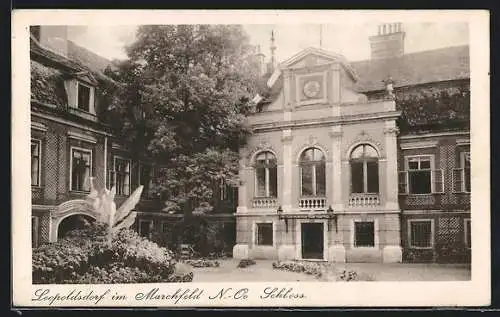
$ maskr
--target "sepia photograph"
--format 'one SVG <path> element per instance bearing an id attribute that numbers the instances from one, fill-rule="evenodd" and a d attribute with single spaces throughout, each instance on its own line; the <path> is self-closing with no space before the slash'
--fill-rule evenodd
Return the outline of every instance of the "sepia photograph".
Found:
<path id="1" fill-rule="evenodd" d="M 267 282 L 259 298 L 295 299 L 305 295 L 296 288 L 272 286 L 276 283 L 320 283 L 365 282 L 471 282 L 472 268 L 473 240 L 483 239 L 475 234 L 489 231 L 489 226 L 472 230 L 471 196 L 478 191 L 473 180 L 476 176 L 470 160 L 482 154 L 471 151 L 471 26 L 468 19 L 422 21 L 392 17 L 388 19 L 359 19 L 357 23 L 331 20 L 264 23 L 164 23 L 94 24 L 29 23 L 29 31 L 29 83 L 29 120 L 31 192 L 31 228 L 22 228 L 31 241 L 30 277 L 32 286 L 44 285 L 48 288 L 34 288 L 30 300 L 57 305 L 58 295 L 51 294 L 50 285 L 78 285 L 174 283 L 176 292 L 150 287 L 136 294 L 134 299 L 191 299 L 205 295 L 212 300 L 219 293 L 192 286 L 199 283 Z M 85 296 L 89 291 L 65 292 L 66 299 Z M 477 111 L 489 111 L 487 105 L 475 104 Z M 233 289 L 232 299 L 245 295 Z"/>

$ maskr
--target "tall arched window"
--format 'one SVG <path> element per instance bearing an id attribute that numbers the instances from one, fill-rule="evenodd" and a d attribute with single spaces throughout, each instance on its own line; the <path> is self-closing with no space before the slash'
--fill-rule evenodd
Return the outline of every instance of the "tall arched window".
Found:
<path id="1" fill-rule="evenodd" d="M 277 197 L 277 165 L 275 156 L 270 152 L 263 152 L 257 155 L 255 164 L 256 178 L 256 197 Z"/>
<path id="2" fill-rule="evenodd" d="M 379 193 L 378 157 L 377 151 L 371 146 L 366 144 L 363 144 L 358 146 L 352 151 L 350 159 L 351 171 L 351 193 Z"/>
<path id="3" fill-rule="evenodd" d="M 308 148 L 301 153 L 300 160 L 300 168 L 301 190 L 301 196 L 325 196 L 326 179 L 325 176 L 325 158 L 323 152 L 316 148 Z"/>

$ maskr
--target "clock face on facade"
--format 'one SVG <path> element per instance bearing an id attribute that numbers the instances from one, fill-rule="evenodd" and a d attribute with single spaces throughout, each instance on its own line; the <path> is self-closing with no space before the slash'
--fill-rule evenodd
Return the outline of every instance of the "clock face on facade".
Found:
<path id="1" fill-rule="evenodd" d="M 303 91 L 305 96 L 309 98 L 312 98 L 317 97 L 320 91 L 320 84 L 319 82 L 315 80 L 311 80 L 311 81 L 306 82 L 303 87 Z"/>

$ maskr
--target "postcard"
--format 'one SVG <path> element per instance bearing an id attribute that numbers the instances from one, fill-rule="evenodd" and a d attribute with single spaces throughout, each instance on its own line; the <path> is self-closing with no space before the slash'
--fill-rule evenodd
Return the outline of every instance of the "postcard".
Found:
<path id="1" fill-rule="evenodd" d="M 12 138 L 12 253 L 13 307 L 20 309 L 28 307 L 327 307 L 483 306 L 490 304 L 489 23 L 487 11 L 418 10 L 293 10 L 14 10 L 12 22 L 12 71 L 13 77 Z"/>

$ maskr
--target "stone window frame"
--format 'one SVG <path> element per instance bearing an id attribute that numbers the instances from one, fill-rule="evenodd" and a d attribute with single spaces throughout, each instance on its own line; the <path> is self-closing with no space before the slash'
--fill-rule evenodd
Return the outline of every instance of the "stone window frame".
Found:
<path id="1" fill-rule="evenodd" d="M 314 146 L 309 146 L 301 150 L 299 156 L 298 160 L 299 174 L 299 194 L 301 198 L 310 197 L 323 197 L 327 196 L 326 189 L 326 178 L 327 174 L 326 165 L 327 157 L 325 151 L 319 147 L 312 145 Z M 309 164 L 313 167 L 312 180 L 313 190 L 313 194 L 309 196 L 303 194 L 303 185 L 302 172 L 302 168 L 304 164 Z M 324 179 L 325 177 L 325 195 L 317 195 L 317 189 L 316 166 L 323 164 L 325 172 Z M 304 153 L 311 149 L 317 150 L 323 154 L 323 160 L 318 160 L 307 162 L 302 161 L 301 158 Z"/>
<path id="2" fill-rule="evenodd" d="M 472 178 L 472 174 L 470 171 L 471 176 L 470 178 L 467 178 L 465 174 L 465 162 L 467 154 L 469 157 L 469 162 L 470 160 L 470 155 L 471 155 L 470 151 L 462 151 L 460 154 L 460 168 L 461 168 L 463 172 L 462 181 L 462 192 L 466 193 L 470 193 L 472 191 L 467 191 L 467 185 L 466 183 L 468 179 L 469 183 L 469 188 L 471 188 L 472 182 L 471 178 Z M 469 166 L 470 170 L 472 170 L 471 166 L 470 168 Z"/>
<path id="3" fill-rule="evenodd" d="M 41 162 L 42 160 L 42 140 L 40 139 L 35 138 L 31 138 L 31 144 L 36 143 L 38 143 L 38 154 L 37 159 L 38 157 L 38 165 L 37 182 L 38 183 L 34 185 L 31 181 L 31 185 L 32 187 L 36 187 L 38 188 L 42 186 L 42 170 L 41 172 L 42 166 Z M 31 159 L 33 159 L 33 153 L 31 153 Z M 33 175 L 33 172 L 31 172 L 31 175 Z"/>
<path id="4" fill-rule="evenodd" d="M 86 84 L 81 81 L 77 80 L 76 83 L 76 103 L 75 105 L 77 110 L 84 112 L 96 115 L 95 108 L 92 102 L 95 98 L 95 87 L 92 86 L 88 84 Z M 88 110 L 87 110 L 80 108 L 79 99 L 80 89 L 80 85 L 89 89 L 88 103 Z"/>
<path id="5" fill-rule="evenodd" d="M 356 249 L 361 250 L 365 249 L 368 250 L 374 250 L 379 249 L 380 244 L 379 235 L 379 222 L 377 218 L 371 219 L 367 219 L 355 218 L 351 220 L 350 237 L 350 245 L 352 249 Z M 370 247 L 366 246 L 356 246 L 355 241 L 355 223 L 358 222 L 373 222 L 374 224 L 374 246 Z"/>
<path id="6" fill-rule="evenodd" d="M 408 219 L 407 222 L 407 228 L 408 244 L 409 248 L 414 249 L 420 249 L 424 250 L 429 249 L 433 249 L 435 244 L 435 226 L 434 219 L 430 218 L 419 218 L 417 219 Z M 411 224 L 415 222 L 430 222 L 431 224 L 430 241 L 430 245 L 426 247 L 421 247 L 412 245 L 412 237 Z"/>
<path id="7" fill-rule="evenodd" d="M 253 158 L 254 180 L 254 198 L 278 198 L 278 164 L 277 157 L 275 153 L 267 149 L 256 152 Z M 257 171 L 260 167 L 265 169 L 265 196 L 259 196 L 258 186 Z M 275 163 L 274 165 L 268 164 L 261 166 L 257 164 L 257 159 L 260 155 L 269 153 L 274 157 Z M 270 196 L 270 176 L 269 169 L 273 167 L 276 171 L 276 196 Z"/>
<path id="8" fill-rule="evenodd" d="M 444 174 L 442 170 L 438 169 L 441 174 L 441 191 L 437 191 L 436 186 L 436 179 L 435 158 L 435 154 L 420 154 L 416 155 L 404 155 L 404 165 L 405 181 L 406 191 L 401 194 L 405 194 L 414 196 L 425 195 L 440 194 L 444 193 Z M 420 158 L 429 158 L 430 164 L 430 177 L 431 189 L 429 193 L 413 193 L 410 191 L 409 176 L 410 171 L 409 166 L 409 162 L 413 159 L 415 159 L 418 158 L 420 163 Z"/>
<path id="9" fill-rule="evenodd" d="M 90 181 L 90 177 L 92 177 L 93 165 L 93 151 L 92 149 L 75 146 L 70 146 L 70 154 L 69 175 L 69 190 L 72 192 L 82 192 L 86 193 L 90 192 L 90 185 L 88 191 L 84 190 L 74 190 L 72 181 L 73 175 L 73 151 L 76 150 L 78 151 L 90 153 L 89 172 L 89 183 Z"/>
<path id="10" fill-rule="evenodd" d="M 351 169 L 351 162 L 363 162 L 363 192 L 358 193 L 354 193 L 352 187 L 353 180 L 352 169 L 350 171 L 350 194 L 380 194 L 380 182 L 379 167 L 379 163 L 380 159 L 378 150 L 372 145 L 368 143 L 360 143 L 353 147 L 349 154 L 349 166 Z M 377 166 L 378 190 L 377 192 L 368 192 L 368 175 L 367 162 L 376 162 Z M 376 153 L 376 157 L 372 157 L 352 158 L 352 153 L 360 147 L 369 147 L 373 149 Z M 365 152 L 363 149 L 363 153 Z"/>
<path id="11" fill-rule="evenodd" d="M 113 158 L 113 166 L 111 170 L 109 171 L 112 173 L 113 177 L 109 177 L 110 184 L 113 184 L 113 186 L 116 186 L 116 162 L 118 158 L 118 160 L 127 161 L 128 163 L 128 170 L 129 168 L 128 175 L 128 192 L 126 193 L 118 193 L 118 188 L 116 188 L 117 197 L 118 196 L 126 196 L 131 194 L 132 178 L 131 179 L 132 173 L 132 160 L 119 155 L 114 155 Z"/>
<path id="12" fill-rule="evenodd" d="M 252 224 L 252 245 L 256 247 L 262 247 L 275 248 L 276 246 L 276 222 L 272 220 L 254 220 Z M 271 223 L 272 225 L 272 245 L 264 245 L 258 244 L 257 237 L 258 224 L 267 224 Z"/>

